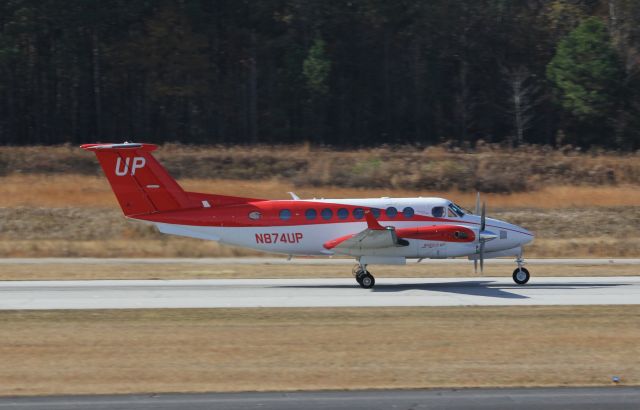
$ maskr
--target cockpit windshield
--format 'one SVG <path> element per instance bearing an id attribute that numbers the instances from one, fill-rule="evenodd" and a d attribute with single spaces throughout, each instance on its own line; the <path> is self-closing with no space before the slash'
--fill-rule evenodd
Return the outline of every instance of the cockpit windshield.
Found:
<path id="1" fill-rule="evenodd" d="M 463 217 L 465 214 L 461 207 L 453 203 L 450 203 L 449 206 L 449 210 L 459 217 Z"/>

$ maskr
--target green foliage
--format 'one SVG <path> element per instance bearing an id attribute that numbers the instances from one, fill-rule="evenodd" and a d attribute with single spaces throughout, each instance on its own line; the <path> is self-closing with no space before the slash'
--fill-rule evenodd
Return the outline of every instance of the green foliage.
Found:
<path id="1" fill-rule="evenodd" d="M 305 77 L 307 86 L 312 93 L 319 95 L 327 95 L 329 92 L 328 80 L 331 68 L 331 62 L 327 56 L 325 50 L 325 41 L 318 37 L 310 48 L 307 56 L 303 63 L 303 73 Z"/>
<path id="2" fill-rule="evenodd" d="M 560 98 L 563 108 L 582 121 L 605 118 L 615 110 L 623 72 L 619 59 L 610 42 L 606 27 L 600 18 L 592 17 L 585 20 L 565 38 L 560 41 L 555 55 L 547 67 L 547 76 L 560 91 Z"/>
<path id="3" fill-rule="evenodd" d="M 546 104 L 531 104 L 526 142 L 552 145 L 561 133 L 570 143 L 585 146 L 594 144 L 627 149 L 640 148 L 639 87 L 633 84 L 640 66 L 636 55 L 640 47 L 640 2 L 633 0 L 549 0 L 541 1 L 471 0 L 390 1 L 374 0 L 326 1 L 318 0 L 204 1 L 132 0 L 0 0 L 0 145 L 142 139 L 155 142 L 178 141 L 193 143 L 295 143 L 303 141 L 344 147 L 403 144 L 433 145 L 448 139 L 469 147 L 477 141 L 503 142 L 513 135 L 513 118 L 502 109 L 514 100 L 505 87 L 504 67 L 523 67 L 537 80 L 548 74 L 549 82 L 536 81 L 543 97 L 555 89 L 568 115 L 559 115 Z M 613 49 L 621 56 L 622 66 L 616 59 Z M 608 123 L 607 129 L 593 125 Z"/>

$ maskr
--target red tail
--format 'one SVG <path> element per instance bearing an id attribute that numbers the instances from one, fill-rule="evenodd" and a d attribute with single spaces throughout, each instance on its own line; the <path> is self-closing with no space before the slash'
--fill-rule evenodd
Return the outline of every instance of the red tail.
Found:
<path id="1" fill-rule="evenodd" d="M 158 146 L 151 144 L 123 143 L 125 144 L 86 144 L 81 146 L 84 150 L 94 151 L 125 215 L 129 216 L 181 209 L 191 207 L 198 206 L 198 202 L 191 199 L 185 192 L 151 154 Z"/>

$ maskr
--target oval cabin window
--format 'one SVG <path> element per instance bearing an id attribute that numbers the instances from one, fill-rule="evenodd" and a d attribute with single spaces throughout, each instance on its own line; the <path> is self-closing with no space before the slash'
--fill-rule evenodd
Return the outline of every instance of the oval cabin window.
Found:
<path id="1" fill-rule="evenodd" d="M 385 212 L 388 218 L 394 218 L 396 217 L 398 212 L 396 208 L 394 207 L 388 207 Z"/>
<path id="2" fill-rule="evenodd" d="M 408 219 L 414 216 L 415 213 L 413 208 L 409 207 L 404 207 L 403 212 L 402 211 L 404 218 Z"/>
<path id="3" fill-rule="evenodd" d="M 305 212 L 305 216 L 307 220 L 313 220 L 317 218 L 317 211 L 314 209 L 307 209 Z"/>
<path id="4" fill-rule="evenodd" d="M 331 219 L 333 215 L 333 211 L 331 209 L 327 208 L 326 208 L 321 211 L 321 215 L 322 219 L 327 220 Z"/>

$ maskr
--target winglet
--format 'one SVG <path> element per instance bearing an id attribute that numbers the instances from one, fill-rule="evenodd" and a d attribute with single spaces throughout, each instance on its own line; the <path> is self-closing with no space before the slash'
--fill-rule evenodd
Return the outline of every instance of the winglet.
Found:
<path id="1" fill-rule="evenodd" d="M 373 214 L 370 210 L 366 210 L 365 212 L 366 222 L 367 220 L 368 229 L 375 230 L 384 230 L 387 228 L 385 228 L 378 223 Z"/>

